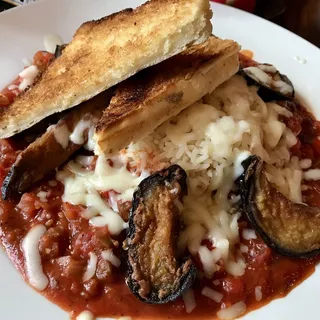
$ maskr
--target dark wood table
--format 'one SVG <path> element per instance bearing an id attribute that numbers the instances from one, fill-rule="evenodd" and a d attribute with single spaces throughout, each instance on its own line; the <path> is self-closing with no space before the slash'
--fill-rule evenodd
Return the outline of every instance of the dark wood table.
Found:
<path id="1" fill-rule="evenodd" d="M 320 48 L 320 0 L 276 0 L 272 1 L 268 0 L 261 0 L 256 10 L 258 15 L 265 17 L 274 22 L 299 35 Z M 277 9 L 285 8 L 281 14 L 277 15 Z M 267 4 L 274 1 L 273 7 Z"/>
<path id="2" fill-rule="evenodd" d="M 282 26 L 299 35 L 319 47 L 320 47 L 320 0 L 258 0 L 255 14 L 268 19 Z M 13 6 L 0 0 L 0 11 L 8 9 Z"/>

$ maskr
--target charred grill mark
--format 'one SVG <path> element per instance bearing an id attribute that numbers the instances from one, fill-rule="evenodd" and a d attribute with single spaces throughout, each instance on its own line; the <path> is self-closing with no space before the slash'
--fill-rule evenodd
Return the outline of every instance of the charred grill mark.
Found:
<path id="1" fill-rule="evenodd" d="M 172 94 L 166 97 L 166 101 L 170 103 L 176 104 L 180 102 L 181 101 L 183 96 L 183 92 L 181 91 L 182 92 Z"/>

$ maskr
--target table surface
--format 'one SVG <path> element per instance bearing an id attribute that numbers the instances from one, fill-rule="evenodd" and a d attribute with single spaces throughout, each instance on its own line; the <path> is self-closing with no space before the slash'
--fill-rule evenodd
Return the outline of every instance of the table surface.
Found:
<path id="1" fill-rule="evenodd" d="M 320 47 L 320 0 L 287 0 L 267 1 L 260 1 L 255 13 L 260 16 L 265 17 L 278 24 L 299 35 L 319 47 Z M 11 8 L 13 6 L 0 0 L 0 11 L 6 10 Z M 277 11 L 275 10 L 279 9 L 279 3 L 284 4 L 280 6 L 287 8 L 280 15 L 276 15 Z M 269 4 L 273 2 L 273 6 Z"/>

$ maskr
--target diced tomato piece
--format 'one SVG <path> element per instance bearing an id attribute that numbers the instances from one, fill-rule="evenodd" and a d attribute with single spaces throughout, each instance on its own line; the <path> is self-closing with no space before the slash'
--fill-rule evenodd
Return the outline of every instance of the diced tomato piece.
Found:
<path id="1" fill-rule="evenodd" d="M 100 194 L 105 200 L 109 200 L 110 196 L 115 196 L 119 194 L 118 192 L 112 189 L 111 190 L 105 191 L 100 192 Z"/>
<path id="2" fill-rule="evenodd" d="M 251 239 L 249 244 L 248 261 L 253 268 L 257 268 L 265 266 L 266 264 L 270 263 L 270 262 L 272 258 L 272 252 L 270 248 L 263 242 L 261 238 L 258 237 L 257 239 Z"/>
<path id="3" fill-rule="evenodd" d="M 320 200 L 319 193 L 320 195 L 320 190 L 310 189 L 311 190 L 304 191 L 303 194 L 303 198 L 304 202 L 308 204 L 308 205 L 319 206 L 320 208 Z"/>
<path id="4" fill-rule="evenodd" d="M 303 201 L 309 205 L 313 205 L 318 206 L 320 207 L 320 196 L 319 198 L 320 190 L 320 181 L 304 181 L 304 185 L 307 185 L 308 187 L 309 188 L 305 191 L 303 191 Z"/>
<path id="5" fill-rule="evenodd" d="M 239 58 L 242 69 L 243 68 L 257 65 L 257 62 L 251 59 L 246 55 L 243 53 L 239 52 Z"/>
<path id="6" fill-rule="evenodd" d="M 78 219 L 80 214 L 84 209 L 82 206 L 78 205 L 74 205 L 70 203 L 66 202 L 63 202 L 63 210 L 67 219 L 69 220 L 73 220 Z"/>
<path id="7" fill-rule="evenodd" d="M 17 90 L 10 90 L 7 88 L 5 88 L 2 92 L 2 93 L 6 98 L 7 96 L 7 98 L 9 102 L 9 104 L 13 102 L 16 97 L 19 93 L 19 91 Z"/>
<path id="8" fill-rule="evenodd" d="M 239 54 L 246 56 L 244 57 L 251 60 L 253 57 L 254 53 L 250 50 L 241 50 Z"/>
<path id="9" fill-rule="evenodd" d="M 33 60 L 33 64 L 34 64 L 38 67 L 40 71 L 44 70 L 54 58 L 54 54 L 50 53 L 46 51 L 39 51 L 34 55 Z"/>
<path id="10" fill-rule="evenodd" d="M 284 121 L 287 126 L 297 137 L 300 132 L 301 132 L 302 128 L 300 123 L 299 118 L 295 117 L 290 117 L 292 118 L 285 118 Z"/>
<path id="11" fill-rule="evenodd" d="M 8 153 L 14 152 L 15 150 L 15 149 L 9 139 L 1 139 L 0 142 L 0 154 L 3 154 L 1 155 Z"/>
<path id="12" fill-rule="evenodd" d="M 10 101 L 8 97 L 2 93 L 0 93 L 0 107 L 8 106 L 10 103 Z"/>
<path id="13" fill-rule="evenodd" d="M 225 303 L 230 301 L 232 303 L 242 300 L 245 298 L 245 290 L 244 285 L 241 279 L 239 278 L 234 277 L 230 276 L 227 276 L 226 278 L 222 280 L 222 289 L 224 292 L 224 301 Z"/>
<path id="14" fill-rule="evenodd" d="M 30 220 L 35 217 L 36 214 L 38 210 L 36 209 L 35 204 L 36 196 L 32 193 L 24 193 L 21 198 L 20 202 L 18 203 L 17 208 L 19 208 L 23 213 L 23 217 L 24 215 L 25 219 Z"/>
<path id="15" fill-rule="evenodd" d="M 103 227 L 99 228 L 87 228 L 89 229 L 82 228 L 80 232 L 75 235 L 72 239 L 72 243 L 73 253 L 76 257 L 80 257 L 87 258 L 90 252 L 100 250 L 104 250 L 112 247 L 113 246 L 111 241 L 109 232 L 107 227 Z"/>

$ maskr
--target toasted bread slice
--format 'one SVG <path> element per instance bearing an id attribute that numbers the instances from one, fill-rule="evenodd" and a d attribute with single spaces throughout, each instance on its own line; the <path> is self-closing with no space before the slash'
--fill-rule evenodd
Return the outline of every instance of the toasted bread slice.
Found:
<path id="1" fill-rule="evenodd" d="M 73 107 L 131 76 L 140 70 L 160 62 L 182 51 L 191 44 L 204 42 L 211 33 L 212 26 L 210 20 L 212 15 L 208 0 L 152 0 L 134 10 L 127 9 L 96 21 L 92 21 L 85 23 L 77 30 L 72 41 L 63 51 L 62 55 L 51 64 L 34 85 L 20 96 L 9 107 L 0 109 L 0 138 L 9 137 L 31 126 L 49 115 Z"/>
<path id="2" fill-rule="evenodd" d="M 227 80 L 238 71 L 238 52 L 240 48 L 236 42 L 229 40 L 222 40 L 212 36 L 205 44 L 196 45 L 182 53 L 167 60 L 157 65 L 142 71 L 119 85 L 108 107 L 105 111 L 96 128 L 94 139 L 96 143 L 95 153 L 111 156 L 130 143 L 143 138 L 166 120 L 179 113 L 184 109 L 195 102 Z"/>
<path id="3" fill-rule="evenodd" d="M 78 107 L 68 112 L 68 114 L 59 120 L 57 124 L 53 125 L 41 136 L 33 142 L 24 150 L 20 153 L 11 168 L 3 183 L 1 191 L 3 199 L 11 198 L 23 193 L 29 189 L 38 181 L 53 170 L 61 165 L 75 152 L 83 146 L 87 139 L 88 132 L 82 132 L 86 136 L 82 143 L 75 143 L 70 140 L 70 133 L 73 132 L 79 122 L 83 119 L 89 118 L 93 120 L 101 117 L 103 111 L 109 104 L 112 94 L 111 89 L 101 93 L 90 100 L 83 103 Z"/>

